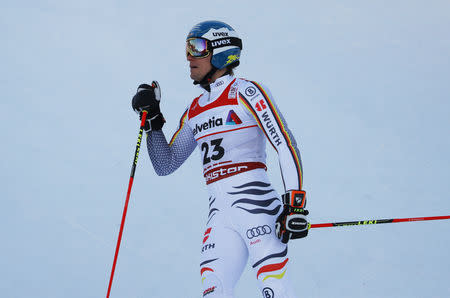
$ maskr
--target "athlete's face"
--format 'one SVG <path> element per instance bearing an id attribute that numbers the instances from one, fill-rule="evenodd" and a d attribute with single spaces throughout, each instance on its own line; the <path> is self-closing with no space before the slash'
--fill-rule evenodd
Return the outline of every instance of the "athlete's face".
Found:
<path id="1" fill-rule="evenodd" d="M 187 57 L 188 62 L 189 60 L 190 73 L 190 77 L 195 81 L 201 81 L 206 74 L 212 69 L 211 60 L 212 55 L 208 55 L 207 57 L 201 58 L 195 58 L 188 54 Z"/>

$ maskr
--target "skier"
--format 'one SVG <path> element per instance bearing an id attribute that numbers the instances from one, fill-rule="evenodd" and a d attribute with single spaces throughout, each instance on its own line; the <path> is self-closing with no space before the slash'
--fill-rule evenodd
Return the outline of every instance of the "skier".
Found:
<path id="1" fill-rule="evenodd" d="M 204 89 L 203 93 L 192 101 L 181 116 L 178 128 L 168 143 L 162 130 L 165 120 L 159 106 L 161 95 L 160 87 L 155 80 L 151 85 L 141 84 L 132 100 L 132 107 L 141 117 L 144 110 L 148 112 L 146 127 L 148 152 L 157 175 L 168 175 L 175 171 L 190 155 L 197 146 L 201 152 L 203 171 L 209 193 L 209 211 L 201 248 L 200 272 L 203 296 L 227 298 L 234 297 L 234 289 L 248 260 L 253 268 L 263 297 L 291 298 L 295 297 L 288 281 L 288 259 L 287 241 L 291 239 L 307 237 L 308 227 L 305 193 L 302 189 L 302 166 L 299 152 L 295 141 L 269 90 L 260 83 L 235 77 L 233 69 L 239 65 L 242 42 L 233 28 L 227 24 L 219 21 L 207 21 L 196 24 L 186 36 L 186 53 L 190 68 L 190 78 Z M 277 152 L 285 190 L 281 198 L 272 187 L 266 173 L 266 160 L 265 145 L 267 140 Z"/>

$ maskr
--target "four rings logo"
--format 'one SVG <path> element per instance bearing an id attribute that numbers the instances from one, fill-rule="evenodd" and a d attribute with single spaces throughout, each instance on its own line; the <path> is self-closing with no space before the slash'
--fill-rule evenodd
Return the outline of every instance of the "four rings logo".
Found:
<path id="1" fill-rule="evenodd" d="M 265 226 L 252 227 L 254 228 L 248 229 L 246 234 L 248 239 L 252 239 L 252 238 L 268 234 L 270 234 L 272 230 L 271 229 L 268 225 L 263 225 Z"/>

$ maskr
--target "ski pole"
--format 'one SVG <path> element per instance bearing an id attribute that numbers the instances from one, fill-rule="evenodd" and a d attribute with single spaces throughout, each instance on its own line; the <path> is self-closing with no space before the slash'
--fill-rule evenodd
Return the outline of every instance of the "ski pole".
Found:
<path id="1" fill-rule="evenodd" d="M 142 139 L 143 132 L 148 111 L 144 110 L 142 113 L 142 117 L 140 127 L 136 148 L 135 152 L 131 171 L 125 203 L 122 218 L 116 247 L 114 259 L 111 272 L 107 294 L 106 298 L 109 298 L 113 279 L 117 260 L 118 255 L 125 222 L 126 214 L 127 212 L 130 195 L 135 173 Z"/>
<path id="2" fill-rule="evenodd" d="M 340 227 L 345 226 L 363 225 L 382 224 L 388 223 L 409 222 L 418 221 L 439 220 L 450 219 L 450 215 L 445 216 L 441 216 L 423 217 L 401 218 L 385 219 L 363 220 L 353 221 L 339 222 L 323 223 L 313 224 L 309 224 L 309 229 L 312 228 Z"/>

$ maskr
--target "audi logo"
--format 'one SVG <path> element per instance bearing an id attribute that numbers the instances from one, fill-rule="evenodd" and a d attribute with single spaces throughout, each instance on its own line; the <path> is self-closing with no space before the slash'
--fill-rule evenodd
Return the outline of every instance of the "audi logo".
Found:
<path id="1" fill-rule="evenodd" d="M 247 231 L 246 235 L 248 239 L 252 239 L 252 238 L 264 235 L 269 234 L 273 231 L 271 229 L 268 225 L 264 225 L 264 226 L 253 227 L 253 228 L 247 230 Z"/>

